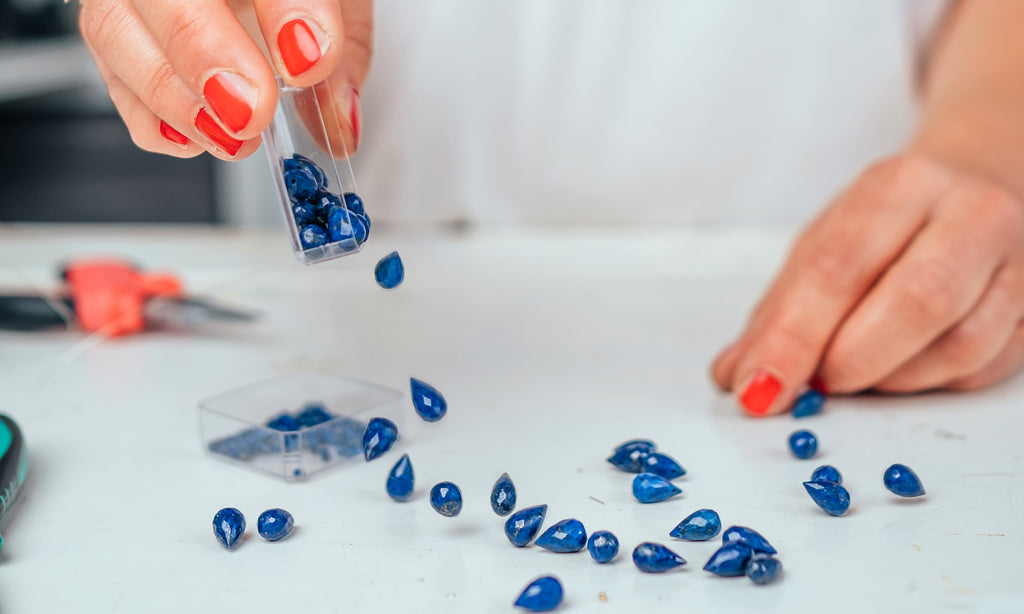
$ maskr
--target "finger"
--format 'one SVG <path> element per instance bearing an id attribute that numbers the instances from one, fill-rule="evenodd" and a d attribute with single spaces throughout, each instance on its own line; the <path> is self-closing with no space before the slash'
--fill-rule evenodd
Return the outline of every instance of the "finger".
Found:
<path id="1" fill-rule="evenodd" d="M 944 387 L 951 390 L 971 390 L 985 387 L 995 383 L 1017 372 L 1024 363 L 1024 323 L 1021 323 L 1005 348 L 987 365 L 975 373 L 948 382 Z"/>
<path id="2" fill-rule="evenodd" d="M 356 152 L 362 132 L 362 113 L 359 93 L 369 70 L 373 46 L 373 10 L 371 0 L 341 0 L 340 4 L 345 25 L 345 37 L 339 63 L 318 91 L 321 101 L 328 101 L 324 106 L 324 124 L 335 156 L 344 157 Z"/>
<path id="3" fill-rule="evenodd" d="M 345 35 L 341 7 L 338 0 L 252 0 L 262 33 L 279 74 L 291 85 L 305 87 L 322 81 L 330 75 L 341 57 Z"/>

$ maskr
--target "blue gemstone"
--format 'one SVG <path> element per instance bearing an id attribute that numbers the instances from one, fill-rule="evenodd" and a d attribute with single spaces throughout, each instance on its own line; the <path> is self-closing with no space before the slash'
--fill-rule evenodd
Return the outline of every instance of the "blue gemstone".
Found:
<path id="1" fill-rule="evenodd" d="M 703 568 L 705 570 L 720 576 L 727 577 L 741 576 L 745 574 L 746 566 L 753 554 L 751 548 L 739 542 L 730 542 L 720 547 L 710 558 Z"/>
<path id="2" fill-rule="evenodd" d="M 515 508 L 517 497 L 515 486 L 507 473 L 503 473 L 495 483 L 490 496 L 490 500 L 493 511 L 500 516 L 505 516 L 511 513 Z"/>
<path id="3" fill-rule="evenodd" d="M 372 460 L 389 450 L 398 438 L 398 433 L 397 426 L 391 421 L 387 419 L 378 417 L 370 420 L 363 434 L 362 442 L 365 459 L 368 461 Z"/>
<path id="4" fill-rule="evenodd" d="M 670 532 L 671 537 L 692 541 L 706 541 L 716 536 L 721 529 L 721 521 L 719 515 L 712 509 L 700 509 L 689 515 Z"/>
<path id="5" fill-rule="evenodd" d="M 322 222 L 327 220 L 330 213 L 335 209 L 344 210 L 341 199 L 336 195 L 329 192 L 320 191 L 311 201 L 315 208 L 315 212 Z"/>
<path id="6" fill-rule="evenodd" d="M 458 516 L 462 508 L 462 496 L 461 492 L 457 486 L 450 482 L 440 482 L 433 487 L 430 492 L 430 502 L 435 511 L 444 516 L 449 517 L 453 517 Z"/>
<path id="7" fill-rule="evenodd" d="M 725 530 L 722 537 L 724 544 L 733 542 L 737 542 L 747 546 L 756 553 L 776 554 L 777 550 L 758 532 L 747 527 L 734 525 Z"/>
<path id="8" fill-rule="evenodd" d="M 794 418 L 801 418 L 815 415 L 821 412 L 824 406 L 826 398 L 824 394 L 816 390 L 810 389 L 800 395 L 795 401 L 792 407 L 792 413 Z"/>
<path id="9" fill-rule="evenodd" d="M 534 612 L 550 611 L 558 607 L 563 598 L 563 588 L 559 580 L 553 576 L 543 576 L 534 580 L 523 590 L 514 603 L 515 606 Z"/>
<path id="10" fill-rule="evenodd" d="M 748 578 L 756 584 L 761 585 L 771 583 L 777 579 L 782 569 L 782 565 L 780 561 L 770 556 L 762 555 L 755 555 L 748 561 L 745 571 Z"/>
<path id="11" fill-rule="evenodd" d="M 565 519 L 553 525 L 543 532 L 536 540 L 536 545 L 552 552 L 561 553 L 574 553 L 583 550 L 587 542 L 587 536 L 584 525 L 577 519 Z"/>
<path id="12" fill-rule="evenodd" d="M 226 548 L 231 549 L 242 537 L 246 528 L 246 522 L 243 514 L 237 508 L 224 508 L 217 512 L 213 520 L 213 528 L 214 534 L 218 541 Z"/>
<path id="13" fill-rule="evenodd" d="M 335 417 L 330 413 L 320 404 L 307 404 L 295 418 L 299 425 L 303 427 L 310 427 L 327 421 Z"/>
<path id="14" fill-rule="evenodd" d="M 282 414 L 267 422 L 267 427 L 274 430 L 286 432 L 291 432 L 301 430 L 301 424 L 292 416 L 288 414 Z"/>
<path id="15" fill-rule="evenodd" d="M 318 190 L 318 183 L 315 176 L 308 168 L 297 167 L 285 171 L 284 176 L 285 187 L 292 201 L 306 201 L 315 195 Z"/>
<path id="16" fill-rule="evenodd" d="M 297 225 L 301 227 L 312 224 L 316 221 L 316 212 L 313 205 L 301 202 L 292 206 L 293 216 Z"/>
<path id="17" fill-rule="evenodd" d="M 505 533 L 510 542 L 516 547 L 524 547 L 530 543 L 540 530 L 547 510 L 547 504 L 521 509 L 509 517 L 505 524 Z"/>
<path id="18" fill-rule="evenodd" d="M 265 510 L 258 518 L 258 531 L 260 535 L 269 541 L 277 541 L 283 539 L 291 532 L 294 523 L 292 515 L 285 510 L 278 508 Z"/>
<path id="19" fill-rule="evenodd" d="M 842 477 L 839 471 L 834 467 L 830 465 L 822 465 L 814 470 L 810 479 L 810 481 L 826 481 L 838 484 L 842 484 Z"/>
<path id="20" fill-rule="evenodd" d="M 664 478 L 660 476 L 650 473 L 641 473 L 634 478 L 632 488 L 634 496 L 640 503 L 653 503 L 665 500 L 681 493 L 680 489 Z"/>
<path id="21" fill-rule="evenodd" d="M 635 548 L 632 555 L 633 561 L 637 568 L 646 573 L 660 573 L 685 564 L 686 560 L 668 548 L 660 544 L 649 542 L 643 542 Z"/>
<path id="22" fill-rule="evenodd" d="M 375 268 L 374 274 L 377 284 L 386 289 L 392 289 L 401 284 L 404 278 L 404 266 L 400 257 L 397 251 L 394 251 L 380 259 Z"/>
<path id="23" fill-rule="evenodd" d="M 653 473 L 666 479 L 671 480 L 682 476 L 686 473 L 685 469 L 669 456 L 662 453 L 652 452 L 646 458 L 643 462 L 643 472 Z"/>
<path id="24" fill-rule="evenodd" d="M 447 404 L 445 399 L 437 389 L 426 383 L 415 378 L 410 378 L 411 397 L 414 408 L 417 413 L 424 421 L 431 422 L 435 422 L 441 419 L 445 416 L 447 409 Z"/>
<path id="25" fill-rule="evenodd" d="M 386 491 L 391 498 L 397 501 L 404 501 L 408 500 L 414 489 L 414 474 L 413 467 L 409 458 L 408 454 L 404 454 L 393 467 L 390 472 L 386 482 Z"/>
<path id="26" fill-rule="evenodd" d="M 309 249 L 321 246 L 327 243 L 328 235 L 324 228 L 315 224 L 310 224 L 303 227 L 300 231 L 299 237 L 301 246 L 305 249 Z"/>
<path id="27" fill-rule="evenodd" d="M 294 154 L 291 159 L 285 159 L 283 165 L 285 171 L 291 170 L 295 168 L 303 168 L 311 172 L 316 180 L 319 189 L 325 189 L 328 185 L 327 178 L 323 170 L 314 162 L 308 158 L 299 154 Z"/>
<path id="28" fill-rule="evenodd" d="M 350 221 L 353 231 L 354 238 L 357 244 L 362 244 L 368 239 L 370 228 L 370 223 L 368 218 L 364 215 L 354 214 L 350 213 Z"/>
<path id="29" fill-rule="evenodd" d="M 655 451 L 655 447 L 654 443 L 648 440 L 631 440 L 619 445 L 614 451 L 607 461 L 623 471 L 634 473 L 641 473 L 644 469 L 644 462 L 648 455 Z"/>
<path id="30" fill-rule="evenodd" d="M 926 494 L 924 489 L 918 477 L 910 468 L 905 465 L 896 463 L 890 466 L 885 472 L 883 476 L 883 482 L 886 488 L 893 493 L 902 497 L 916 497 Z"/>
<path id="31" fill-rule="evenodd" d="M 357 193 L 350 192 L 344 194 L 345 203 L 348 209 L 354 213 L 360 215 L 365 215 L 365 211 L 363 202 Z"/>
<path id="32" fill-rule="evenodd" d="M 816 436 L 812 432 L 805 430 L 798 430 L 791 434 L 788 441 L 791 453 L 796 457 L 802 459 L 810 459 L 817 453 L 818 443 Z"/>
<path id="33" fill-rule="evenodd" d="M 832 516 L 841 516 L 850 508 L 850 496 L 848 492 L 842 485 L 831 482 L 823 481 L 808 481 L 803 484 L 808 493 L 817 505 Z"/>
<path id="34" fill-rule="evenodd" d="M 351 222 L 351 215 L 342 208 L 337 207 L 331 209 L 327 215 L 327 230 L 331 242 L 336 242 L 354 239 L 355 231 Z"/>
<path id="35" fill-rule="evenodd" d="M 617 555 L 619 548 L 619 542 L 615 535 L 607 531 L 597 531 L 592 533 L 588 541 L 587 546 L 589 552 L 595 561 L 602 564 L 610 561 Z"/>

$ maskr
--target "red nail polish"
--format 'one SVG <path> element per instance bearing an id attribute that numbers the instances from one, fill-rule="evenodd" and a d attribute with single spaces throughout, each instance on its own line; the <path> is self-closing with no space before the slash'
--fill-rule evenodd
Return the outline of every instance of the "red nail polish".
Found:
<path id="1" fill-rule="evenodd" d="M 808 383 L 808 387 L 821 393 L 825 395 L 829 394 L 828 388 L 823 379 L 817 374 L 815 374 Z"/>
<path id="2" fill-rule="evenodd" d="M 180 145 L 186 145 L 189 143 L 189 139 L 184 135 L 172 127 L 164 121 L 160 119 L 159 126 L 159 130 L 162 136 L 174 143 Z"/>
<path id="3" fill-rule="evenodd" d="M 361 109 L 359 92 L 353 88 L 351 91 L 352 92 L 349 113 L 349 119 L 353 132 L 355 143 L 357 147 L 360 140 L 361 130 Z"/>
<path id="4" fill-rule="evenodd" d="M 228 129 L 234 132 L 238 132 L 245 128 L 251 119 L 253 111 L 249 99 L 254 92 L 252 88 L 240 77 L 226 73 L 220 73 L 210 78 L 204 85 L 203 93 L 212 111 Z"/>
<path id="5" fill-rule="evenodd" d="M 294 77 L 307 71 L 321 59 L 322 54 L 318 43 L 309 25 L 301 19 L 296 19 L 285 24 L 280 30 L 278 38 L 278 46 L 283 61 L 289 73 Z"/>
<path id="6" fill-rule="evenodd" d="M 197 129 L 209 138 L 217 145 L 231 156 L 236 155 L 243 145 L 243 141 L 234 138 L 227 134 L 205 110 L 201 109 L 197 115 L 194 122 Z"/>
<path id="7" fill-rule="evenodd" d="M 777 396 L 781 389 L 781 382 L 766 371 L 761 370 L 757 372 L 747 385 L 740 397 L 740 401 L 750 414 L 760 416 L 766 413 Z"/>

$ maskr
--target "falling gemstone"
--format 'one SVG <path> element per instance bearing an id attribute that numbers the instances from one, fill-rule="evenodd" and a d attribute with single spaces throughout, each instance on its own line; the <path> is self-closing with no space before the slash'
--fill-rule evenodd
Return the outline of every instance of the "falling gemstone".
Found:
<path id="1" fill-rule="evenodd" d="M 886 488 L 893 493 L 902 497 L 916 497 L 926 494 L 919 478 L 910 468 L 905 465 L 897 463 L 887 468 L 883 476 L 883 482 Z"/>
<path id="2" fill-rule="evenodd" d="M 577 519 L 566 519 L 556 523 L 543 532 L 536 540 L 536 545 L 552 552 L 561 553 L 573 553 L 581 551 L 586 547 L 587 537 L 585 526 Z"/>
<path id="3" fill-rule="evenodd" d="M 258 518 L 258 533 L 263 537 L 269 541 L 278 541 L 286 537 L 291 532 L 294 522 L 292 515 L 285 510 L 278 508 L 274 508 L 264 511 Z"/>
<path id="4" fill-rule="evenodd" d="M 650 473 L 641 473 L 634 478 L 632 488 L 634 496 L 640 503 L 648 504 L 662 501 L 677 495 L 683 491 L 664 478 L 660 476 Z"/>
<path id="5" fill-rule="evenodd" d="M 755 555 L 751 557 L 746 566 L 745 573 L 750 580 L 756 584 L 760 585 L 769 584 L 777 579 L 782 569 L 782 565 L 780 561 L 774 557 L 763 555 Z"/>
<path id="6" fill-rule="evenodd" d="M 404 454 L 392 468 L 386 482 L 386 490 L 389 496 L 396 501 L 405 501 L 409 499 L 414 489 L 414 471 L 410 460 L 408 454 Z"/>
<path id="7" fill-rule="evenodd" d="M 815 469 L 809 481 L 826 481 L 838 484 L 842 484 L 842 477 L 839 471 L 834 467 L 830 465 L 824 465 Z"/>
<path id="8" fill-rule="evenodd" d="M 812 432 L 805 430 L 798 430 L 791 434 L 788 441 L 790 450 L 795 457 L 802 459 L 810 459 L 817 453 L 818 443 L 816 436 Z"/>
<path id="9" fill-rule="evenodd" d="M 685 469 L 669 456 L 662 453 L 652 452 L 643 461 L 643 472 L 653 473 L 666 479 L 671 480 L 682 476 L 686 474 Z"/>
<path id="10" fill-rule="evenodd" d="M 515 508 L 517 496 L 515 487 L 508 474 L 504 472 L 495 483 L 490 496 L 491 507 L 496 514 L 500 516 L 505 516 L 511 513 Z"/>
<path id="11" fill-rule="evenodd" d="M 776 554 L 777 550 L 758 532 L 747 527 L 734 525 L 725 530 L 722 537 L 724 544 L 733 542 L 737 542 L 747 546 L 756 553 Z"/>
<path id="12" fill-rule="evenodd" d="M 592 533 L 587 543 L 587 548 L 593 559 L 599 563 L 606 563 L 610 561 L 617 555 L 619 548 L 619 542 L 615 535 L 608 531 L 601 531 Z"/>
<path id="13" fill-rule="evenodd" d="M 377 284 L 385 289 L 392 289 L 401 284 L 404 278 L 404 266 L 400 257 L 397 251 L 394 251 L 380 259 L 376 265 L 374 273 Z"/>
<path id="14" fill-rule="evenodd" d="M 555 576 L 543 576 L 534 580 L 525 587 L 514 603 L 515 606 L 534 612 L 550 611 L 558 607 L 563 598 L 563 586 Z"/>
<path id="15" fill-rule="evenodd" d="M 444 516 L 449 517 L 453 517 L 458 516 L 461 511 L 463 501 L 461 492 L 457 486 L 450 482 L 440 482 L 433 487 L 430 492 L 430 502 L 435 511 Z"/>
<path id="16" fill-rule="evenodd" d="M 547 504 L 521 509 L 509 517 L 505 524 L 505 532 L 509 542 L 518 547 L 524 547 L 530 543 L 540 530 L 547 510 Z"/>
<path id="17" fill-rule="evenodd" d="M 850 496 L 847 490 L 841 485 L 833 482 L 821 481 L 808 481 L 803 484 L 808 493 L 817 505 L 832 516 L 841 516 L 850 508 Z"/>
<path id="18" fill-rule="evenodd" d="M 612 455 L 606 460 L 611 464 L 624 471 L 632 473 L 641 473 L 644 469 L 644 461 L 648 455 L 655 452 L 655 444 L 648 440 L 639 439 L 625 442 L 616 447 Z"/>
<path id="19" fill-rule="evenodd" d="M 712 509 L 700 509 L 689 515 L 670 532 L 671 537 L 692 541 L 706 541 L 716 536 L 721 529 L 721 521 L 719 515 Z"/>
<path id="20" fill-rule="evenodd" d="M 410 378 L 411 395 L 414 408 L 417 413 L 424 421 L 431 422 L 435 422 L 441 419 L 446 415 L 447 407 L 446 401 L 439 391 L 432 386 L 422 381 L 415 378 Z"/>
<path id="21" fill-rule="evenodd" d="M 397 439 L 398 435 L 397 426 L 391 421 L 384 418 L 377 417 L 370 420 L 363 434 L 362 441 L 365 459 L 369 461 L 381 455 L 391 448 Z"/>
<path id="22" fill-rule="evenodd" d="M 643 542 L 635 548 L 632 555 L 633 561 L 637 568 L 646 573 L 661 573 L 685 564 L 685 559 L 663 545 L 651 542 Z"/>
<path id="23" fill-rule="evenodd" d="M 810 389 L 801 394 L 795 401 L 792 407 L 792 413 L 794 418 L 801 418 L 811 416 L 820 413 L 824 406 L 826 398 L 824 394 L 816 390 Z"/>
<path id="24" fill-rule="evenodd" d="M 739 542 L 730 542 L 720 547 L 710 558 L 703 568 L 705 570 L 720 576 L 727 577 L 741 576 L 745 575 L 746 566 L 753 553 L 751 548 Z"/>
<path id="25" fill-rule="evenodd" d="M 246 528 L 246 522 L 243 514 L 237 508 L 223 508 L 216 513 L 213 522 L 213 528 L 214 534 L 218 541 L 226 548 L 230 549 L 240 540 L 244 533 Z"/>

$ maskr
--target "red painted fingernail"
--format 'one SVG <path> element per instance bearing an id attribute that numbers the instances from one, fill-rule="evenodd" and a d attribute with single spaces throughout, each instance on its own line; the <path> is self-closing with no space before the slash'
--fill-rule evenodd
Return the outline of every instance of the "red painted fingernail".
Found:
<path id="1" fill-rule="evenodd" d="M 247 82 L 237 75 L 225 72 L 216 74 L 205 83 L 203 93 L 212 111 L 223 124 L 231 131 L 237 133 L 247 126 L 252 116 L 256 90 Z"/>
<path id="2" fill-rule="evenodd" d="M 350 88 L 351 94 L 350 98 L 349 121 L 353 131 L 354 140 L 357 147 L 360 140 L 361 130 L 361 109 L 359 92 L 353 88 Z"/>
<path id="3" fill-rule="evenodd" d="M 321 59 L 322 51 L 310 27 L 304 20 L 297 19 L 287 23 L 281 28 L 278 38 L 278 46 L 283 61 L 289 73 L 294 77 L 307 71 Z"/>
<path id="4" fill-rule="evenodd" d="M 159 126 L 159 130 L 162 136 L 174 143 L 180 145 L 186 145 L 189 143 L 189 139 L 184 135 L 172 127 L 164 121 L 160 119 Z"/>
<path id="5" fill-rule="evenodd" d="M 829 395 L 829 391 L 827 386 L 823 379 L 817 374 L 815 374 L 808 383 L 808 387 L 821 393 L 825 395 Z"/>
<path id="6" fill-rule="evenodd" d="M 243 145 L 243 141 L 236 139 L 225 132 L 215 120 L 202 108 L 197 115 L 194 122 L 197 129 L 213 141 L 218 146 L 231 156 L 236 155 Z"/>
<path id="7" fill-rule="evenodd" d="M 781 382 L 766 371 L 760 370 L 752 378 L 740 396 L 740 401 L 750 414 L 760 416 L 766 413 L 781 390 Z"/>

